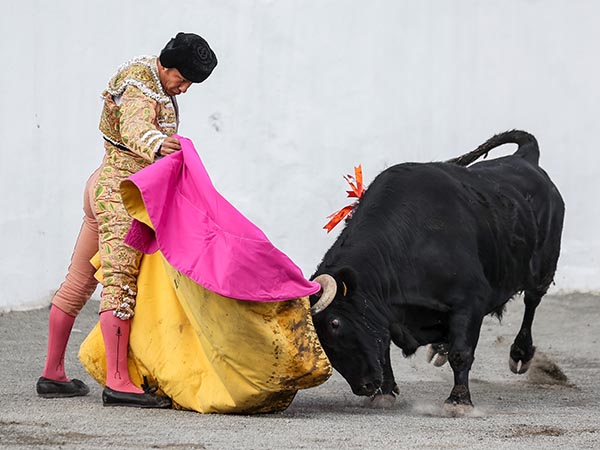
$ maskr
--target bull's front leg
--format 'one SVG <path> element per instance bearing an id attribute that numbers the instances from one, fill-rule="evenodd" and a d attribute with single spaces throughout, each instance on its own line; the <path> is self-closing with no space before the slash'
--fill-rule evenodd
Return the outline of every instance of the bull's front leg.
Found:
<path id="1" fill-rule="evenodd" d="M 399 394 L 399 389 L 396 383 L 391 365 L 390 352 L 389 345 L 386 354 L 386 360 L 382 363 L 383 375 L 383 380 L 379 392 L 378 392 L 370 398 L 370 406 L 376 408 L 386 408 L 392 406 L 395 402 L 396 395 Z"/>
<path id="2" fill-rule="evenodd" d="M 478 341 L 483 315 L 472 311 L 461 311 L 453 314 L 450 320 L 449 335 L 449 343 L 448 360 L 453 371 L 454 375 L 454 386 L 444 405 L 445 412 L 453 416 L 460 416 L 470 412 L 473 408 L 469 387 L 469 374 L 474 358 L 474 353 Z"/>

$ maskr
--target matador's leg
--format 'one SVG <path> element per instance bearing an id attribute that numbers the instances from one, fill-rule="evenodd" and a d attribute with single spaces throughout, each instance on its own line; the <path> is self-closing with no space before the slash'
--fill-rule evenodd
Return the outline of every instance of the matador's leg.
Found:
<path id="1" fill-rule="evenodd" d="M 134 314 L 137 290 L 137 278 L 142 253 L 124 243 L 124 239 L 132 221 L 122 202 L 119 187 L 120 180 L 127 176 L 114 167 L 105 166 L 98 179 L 95 190 L 95 206 L 99 230 L 99 250 L 103 280 L 100 309 L 100 323 L 106 351 L 107 373 L 106 386 L 116 391 L 140 394 L 144 392 L 133 384 L 128 373 L 127 358 L 130 325 L 129 320 Z"/>

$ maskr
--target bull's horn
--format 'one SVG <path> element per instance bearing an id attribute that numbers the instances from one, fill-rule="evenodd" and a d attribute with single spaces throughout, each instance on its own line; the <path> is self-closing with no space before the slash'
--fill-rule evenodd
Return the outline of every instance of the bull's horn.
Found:
<path id="1" fill-rule="evenodd" d="M 337 285 L 335 279 L 330 275 L 326 274 L 322 274 L 318 276 L 312 281 L 319 283 L 321 287 L 321 296 L 319 300 L 312 306 L 310 310 L 312 315 L 314 315 L 324 310 L 333 300 L 336 294 L 337 289 Z"/>

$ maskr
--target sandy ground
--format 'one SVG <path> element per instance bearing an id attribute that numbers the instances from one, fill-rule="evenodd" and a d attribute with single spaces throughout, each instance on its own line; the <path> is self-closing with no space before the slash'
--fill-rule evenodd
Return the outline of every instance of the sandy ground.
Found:
<path id="1" fill-rule="evenodd" d="M 393 354 L 394 367 L 401 394 L 393 406 L 387 409 L 374 409 L 365 406 L 364 399 L 354 396 L 346 383 L 337 373 L 322 386 L 299 392 L 291 406 L 283 413 L 254 416 L 226 415 L 206 415 L 185 411 L 103 407 L 100 398 L 101 388 L 83 370 L 76 357 L 79 345 L 96 321 L 97 302 L 90 302 L 77 320 L 67 355 L 67 374 L 90 383 L 91 393 L 84 398 L 44 399 L 36 397 L 34 386 L 44 364 L 48 309 L 0 314 L 0 449 L 50 448 L 76 449 L 337 449 L 600 449 L 600 355 L 596 352 L 600 336 L 600 297 L 582 295 L 548 296 L 539 307 L 533 331 L 539 354 L 543 354 L 567 376 L 566 381 L 546 376 L 537 366 L 530 371 L 534 376 L 512 374 L 508 368 L 508 352 L 521 321 L 523 306 L 520 298 L 511 301 L 502 323 L 486 317 L 471 376 L 472 394 L 476 408 L 472 417 L 444 418 L 441 407 L 452 386 L 450 367 L 437 368 L 426 362 L 424 348 L 410 359 L 404 359 L 396 348 Z"/>

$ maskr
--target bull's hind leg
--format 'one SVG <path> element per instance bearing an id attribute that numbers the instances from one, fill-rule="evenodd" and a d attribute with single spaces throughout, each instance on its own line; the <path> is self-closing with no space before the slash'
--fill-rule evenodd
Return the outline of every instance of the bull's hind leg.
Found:
<path id="1" fill-rule="evenodd" d="M 448 344 L 444 343 L 435 343 L 429 345 L 426 351 L 426 358 L 429 363 L 433 363 L 434 366 L 439 367 L 443 366 L 448 360 Z"/>
<path id="2" fill-rule="evenodd" d="M 532 359 L 535 353 L 535 348 L 533 345 L 531 329 L 535 314 L 535 311 L 541 300 L 542 295 L 531 291 L 526 291 L 524 299 L 525 307 L 524 315 L 521 327 L 510 349 L 509 368 L 514 373 L 522 374 L 528 371 Z"/>

